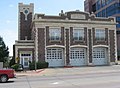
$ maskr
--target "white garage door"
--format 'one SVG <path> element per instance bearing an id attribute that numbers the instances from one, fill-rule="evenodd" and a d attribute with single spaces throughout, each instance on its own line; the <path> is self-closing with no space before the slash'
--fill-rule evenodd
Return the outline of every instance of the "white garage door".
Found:
<path id="1" fill-rule="evenodd" d="M 107 61 L 107 57 L 106 48 L 94 48 L 93 51 L 93 65 L 107 65 L 108 59 Z"/>
<path id="2" fill-rule="evenodd" d="M 49 67 L 55 67 L 64 66 L 64 62 L 63 53 L 63 49 L 59 48 L 50 48 L 48 49 L 47 50 L 47 57 L 46 62 L 50 63 L 49 64 Z"/>
<path id="3" fill-rule="evenodd" d="M 70 65 L 73 66 L 82 66 L 87 65 L 87 61 L 86 57 L 87 53 L 86 55 L 86 49 L 84 48 L 71 48 L 70 59 Z"/>

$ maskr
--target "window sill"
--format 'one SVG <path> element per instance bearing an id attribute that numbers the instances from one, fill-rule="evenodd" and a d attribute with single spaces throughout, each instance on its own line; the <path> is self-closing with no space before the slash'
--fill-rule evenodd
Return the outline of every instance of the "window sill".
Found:
<path id="1" fill-rule="evenodd" d="M 54 42 L 61 43 L 61 40 L 49 40 L 49 42 Z"/>
<path id="2" fill-rule="evenodd" d="M 105 42 L 106 44 L 106 40 L 96 40 L 95 39 L 96 43 L 102 42 Z"/>
<path id="3" fill-rule="evenodd" d="M 80 42 L 85 43 L 85 41 L 83 40 L 73 40 L 73 42 Z"/>

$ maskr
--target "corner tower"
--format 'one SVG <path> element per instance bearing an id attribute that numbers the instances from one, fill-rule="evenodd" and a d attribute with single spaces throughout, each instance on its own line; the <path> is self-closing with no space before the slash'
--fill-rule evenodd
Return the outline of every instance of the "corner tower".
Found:
<path id="1" fill-rule="evenodd" d="M 30 5 L 27 4 L 19 3 L 19 7 L 18 18 L 18 40 L 31 40 L 31 32 L 32 28 L 31 30 L 31 25 L 33 17 L 34 11 L 34 4 L 32 3 L 28 4 Z"/>

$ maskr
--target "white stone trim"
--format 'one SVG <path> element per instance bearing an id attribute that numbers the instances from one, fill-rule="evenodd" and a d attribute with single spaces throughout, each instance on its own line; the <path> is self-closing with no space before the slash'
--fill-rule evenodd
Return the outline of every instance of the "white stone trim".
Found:
<path id="1" fill-rule="evenodd" d="M 45 41 L 45 61 L 47 61 L 47 53 L 46 42 L 46 27 L 44 27 L 44 29 L 45 37 L 44 35 Z"/>
<path id="2" fill-rule="evenodd" d="M 64 58 L 64 65 L 66 66 L 67 65 L 66 60 L 66 56 L 67 58 L 66 53 L 66 28 L 64 26 L 64 42 L 65 44 L 64 55 L 65 53 Z"/>
<path id="3" fill-rule="evenodd" d="M 70 30 L 71 30 L 69 26 L 69 66 L 70 64 L 71 66 L 70 61 L 71 56 L 70 54 L 71 50 L 70 52 L 71 49 L 70 47 L 71 45 L 71 41 Z"/>
<path id="4" fill-rule="evenodd" d="M 71 14 L 71 19 L 86 19 L 86 18 L 85 14 Z"/>
<path id="5" fill-rule="evenodd" d="M 44 26 L 56 27 L 56 24 L 58 28 L 62 26 L 68 28 L 72 27 L 75 28 L 73 27 L 78 28 L 84 27 L 91 28 L 102 28 L 100 29 L 111 28 L 109 29 L 114 30 L 114 25 L 110 25 L 109 23 L 109 25 L 105 24 L 99 24 L 101 23 L 97 24 L 95 24 L 85 23 L 87 24 L 83 23 L 67 23 L 55 22 L 57 23 L 53 22 L 54 23 L 50 22 L 35 22 L 35 26 L 38 27 L 46 27 Z"/>
<path id="6" fill-rule="evenodd" d="M 29 10 L 27 14 L 24 12 L 23 12 L 25 16 L 25 20 L 27 20 L 27 17 L 29 13 Z"/>
<path id="7" fill-rule="evenodd" d="M 108 50 L 108 63 L 110 64 L 111 63 L 110 60 L 110 40 L 109 31 L 109 27 L 108 30 L 108 47 L 109 45 Z"/>
<path id="8" fill-rule="evenodd" d="M 70 48 L 79 47 L 88 48 L 88 46 L 82 45 L 73 45 L 71 46 L 70 47 Z"/>
<path id="9" fill-rule="evenodd" d="M 73 30 L 80 29 L 84 30 L 85 27 L 80 27 L 82 26 L 78 27 L 73 27 Z"/>
<path id="10" fill-rule="evenodd" d="M 35 59 L 37 63 L 38 60 L 38 28 L 36 26 L 35 31 Z"/>
<path id="11" fill-rule="evenodd" d="M 100 47 L 104 47 L 108 48 L 110 46 L 104 45 L 94 45 L 93 48 Z"/>
<path id="12" fill-rule="evenodd" d="M 14 45 L 21 46 L 34 46 L 34 44 L 32 43 L 18 43 Z"/>
<path id="13" fill-rule="evenodd" d="M 31 54 L 32 57 L 32 51 L 20 51 L 20 54 L 29 54 L 27 53 Z"/>
<path id="14" fill-rule="evenodd" d="M 91 30 L 91 45 L 92 49 L 91 47 L 92 51 L 91 50 L 92 54 L 91 52 L 91 58 L 92 62 L 90 63 L 89 64 L 89 65 L 93 65 L 93 28 L 95 27 L 92 27 Z"/>
<path id="15" fill-rule="evenodd" d="M 59 45 L 55 45 L 57 44 L 53 45 L 49 45 L 45 47 L 47 48 L 51 48 L 56 47 L 65 48 L 65 46 Z"/>
<path id="16" fill-rule="evenodd" d="M 107 26 L 105 25 L 115 25 L 116 23 L 117 22 L 105 21 L 101 21 L 97 20 L 99 21 L 95 21 L 81 20 L 61 20 L 57 19 L 59 20 L 55 19 L 35 19 L 32 21 L 40 23 L 47 23 L 45 22 L 50 23 L 63 23 L 60 25 L 64 24 L 68 23 L 66 24 L 70 23 L 68 24 L 75 24 L 73 23 L 78 24 L 76 23 L 80 24 L 85 23 L 83 24 L 88 24 L 95 25 L 93 24 L 97 25 L 101 25 L 99 24 Z"/>
<path id="17" fill-rule="evenodd" d="M 34 46 L 29 46 L 25 45 L 27 46 L 15 46 L 18 48 L 34 48 Z"/>
<path id="18" fill-rule="evenodd" d="M 105 28 L 97 27 L 95 27 L 95 30 L 99 29 L 100 30 L 105 30 Z"/>
<path id="19" fill-rule="evenodd" d="M 61 26 L 57 27 L 59 26 L 49 26 L 49 29 L 61 29 Z"/>
<path id="20" fill-rule="evenodd" d="M 17 63 L 16 59 L 18 56 L 18 47 L 15 46 L 15 63 Z"/>
<path id="21" fill-rule="evenodd" d="M 24 12 L 24 9 L 29 9 L 29 12 L 34 12 L 34 4 L 33 3 L 27 4 L 19 3 L 19 8 L 20 12 Z"/>
<path id="22" fill-rule="evenodd" d="M 25 45 L 27 46 L 15 46 L 15 61 L 17 64 L 16 59 L 18 56 L 19 58 L 18 53 L 18 49 L 21 48 L 33 48 L 34 50 L 34 46 L 29 46 Z"/>
<path id="23" fill-rule="evenodd" d="M 87 57 L 86 55 L 87 61 L 88 66 L 89 64 L 89 58 L 90 60 L 89 55 L 89 40 L 90 42 L 89 37 L 89 29 L 87 27 L 87 47 L 88 45 L 86 52 L 87 50 Z M 90 28 L 90 30 L 91 30 L 91 29 Z"/>
<path id="24" fill-rule="evenodd" d="M 114 34 L 115 42 L 114 40 L 115 43 L 115 63 L 118 63 L 117 56 L 117 38 L 116 29 L 115 27 Z"/>

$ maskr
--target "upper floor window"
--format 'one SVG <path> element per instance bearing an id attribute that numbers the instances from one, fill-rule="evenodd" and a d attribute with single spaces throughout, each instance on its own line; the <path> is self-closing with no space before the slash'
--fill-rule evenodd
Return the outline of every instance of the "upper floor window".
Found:
<path id="1" fill-rule="evenodd" d="M 61 40 L 61 29 L 59 28 L 50 28 L 49 30 L 49 34 L 50 40 L 53 40 L 57 41 Z"/>
<path id="2" fill-rule="evenodd" d="M 95 32 L 95 39 L 98 40 L 105 40 L 105 30 L 103 29 L 96 29 Z"/>
<path id="3" fill-rule="evenodd" d="M 84 29 L 82 28 L 76 28 L 78 29 L 74 29 L 73 32 L 73 39 L 76 41 L 84 40 Z"/>

